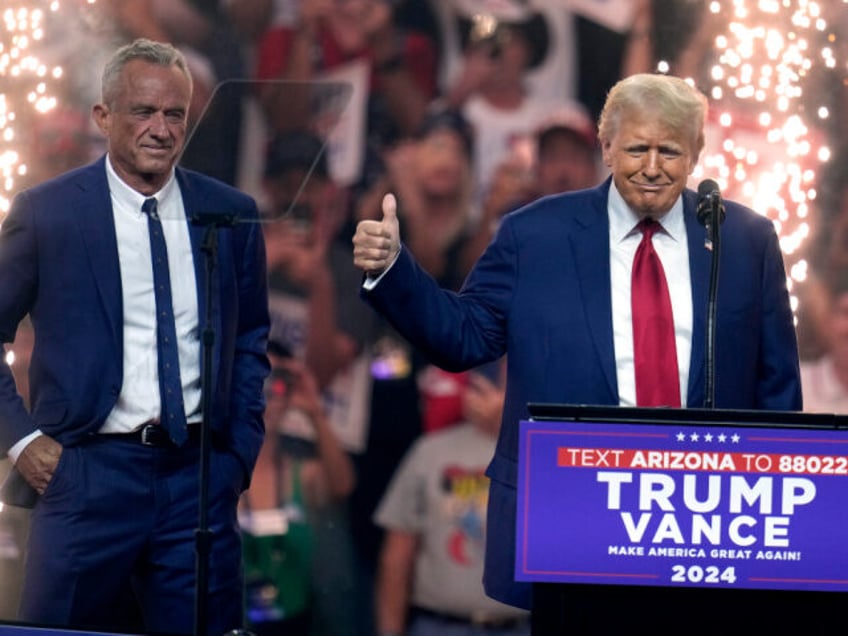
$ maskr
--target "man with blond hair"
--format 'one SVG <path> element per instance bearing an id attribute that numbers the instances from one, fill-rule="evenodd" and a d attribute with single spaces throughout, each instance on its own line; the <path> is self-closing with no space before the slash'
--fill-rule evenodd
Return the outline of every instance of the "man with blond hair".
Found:
<path id="1" fill-rule="evenodd" d="M 702 407 L 705 393 L 705 321 L 712 252 L 705 248 L 705 231 L 696 218 L 697 194 L 685 187 L 704 145 L 705 97 L 683 80 L 663 75 L 641 74 L 622 79 L 610 92 L 599 122 L 599 141 L 611 177 L 597 188 L 547 197 L 506 216 L 495 237 L 457 294 L 442 290 L 418 267 L 399 240 L 399 226 L 392 200 L 387 198 L 382 220 L 361 222 L 354 237 L 354 259 L 367 274 L 363 296 L 438 365 L 453 370 L 467 369 L 508 353 L 508 379 L 500 440 L 487 472 L 491 480 L 485 584 L 488 593 L 500 601 L 531 608 L 531 586 L 514 581 L 518 422 L 528 417 L 528 402 L 634 406 Z M 726 201 L 726 220 L 722 226 L 721 277 L 718 299 L 715 405 L 719 408 L 797 410 L 801 407 L 797 349 L 782 257 L 772 222 L 740 205 Z M 645 267 L 665 272 L 654 296 L 643 296 Z"/>

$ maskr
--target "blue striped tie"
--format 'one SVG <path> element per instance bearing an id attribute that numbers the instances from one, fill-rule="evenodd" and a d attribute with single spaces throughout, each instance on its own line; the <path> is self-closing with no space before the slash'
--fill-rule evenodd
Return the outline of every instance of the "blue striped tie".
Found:
<path id="1" fill-rule="evenodd" d="M 156 310 L 158 367 L 161 404 L 160 422 L 176 445 L 181 446 L 188 438 L 180 374 L 179 359 L 166 244 L 155 198 L 149 198 L 144 201 L 142 211 L 147 215 L 151 252 Z"/>

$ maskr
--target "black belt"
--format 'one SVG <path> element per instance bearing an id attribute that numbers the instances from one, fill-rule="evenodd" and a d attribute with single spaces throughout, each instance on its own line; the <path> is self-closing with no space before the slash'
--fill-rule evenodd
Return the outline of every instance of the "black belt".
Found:
<path id="1" fill-rule="evenodd" d="M 167 431 L 157 422 L 151 422 L 145 424 L 135 431 L 128 433 L 112 433 L 102 434 L 107 438 L 138 443 L 147 446 L 163 448 L 176 448 Z M 200 432 L 201 428 L 200 424 L 189 424 L 187 428 L 188 432 L 188 437 L 186 445 L 198 443 L 200 439 Z"/>
<path id="2" fill-rule="evenodd" d="M 512 630 L 527 625 L 529 621 L 528 616 L 506 617 L 499 617 L 473 614 L 468 616 L 463 616 L 452 614 L 439 612 L 431 609 L 416 606 L 411 609 L 411 617 L 419 616 L 428 618 L 451 624 L 458 624 L 469 625 L 483 629 L 493 629 Z"/>

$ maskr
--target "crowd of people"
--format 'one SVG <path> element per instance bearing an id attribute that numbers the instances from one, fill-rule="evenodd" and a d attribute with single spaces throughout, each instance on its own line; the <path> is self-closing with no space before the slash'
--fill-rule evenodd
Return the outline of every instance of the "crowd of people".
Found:
<path id="1" fill-rule="evenodd" d="M 616 114 L 614 129 L 597 129 L 610 89 L 622 78 L 650 74 L 660 58 L 671 60 L 670 74 L 702 79 L 716 25 L 707 18 L 707 1 L 631 0 L 623 17 L 581 12 L 551 0 L 237 0 L 136 0 L 92 5 L 89 18 L 55 26 L 86 32 L 55 43 L 47 53 L 60 60 L 76 47 L 112 69 L 117 88 L 94 87 L 91 68 L 76 68 L 65 77 L 62 117 L 31 129 L 33 156 L 21 190 L 93 161 L 103 182 L 82 181 L 98 206 L 118 212 L 155 196 L 171 248 L 168 221 L 198 212 L 239 212 L 241 224 L 223 230 L 221 294 L 230 308 L 217 318 L 222 334 L 215 356 L 215 449 L 221 502 L 212 518 L 225 547 L 232 544 L 231 521 L 243 524 L 245 595 L 231 592 L 241 582 L 232 559 L 213 550 L 211 630 L 234 628 L 238 605 L 258 634 L 383 636 L 467 633 L 529 634 L 525 594 L 499 588 L 500 565 L 488 562 L 489 596 L 483 588 L 489 478 L 500 490 L 496 504 L 509 520 L 507 450 L 497 445 L 503 409 L 518 418 L 520 395 L 505 396 L 507 368 L 519 368 L 525 355 L 500 340 L 466 357 L 412 323 L 428 314 L 428 288 L 402 311 L 425 312 L 408 320 L 395 314 L 392 279 L 369 294 L 383 316 L 361 300 L 363 272 L 355 266 L 351 241 L 364 220 L 382 228 L 394 217 L 391 258 L 402 240 L 403 251 L 393 275 L 411 285 L 418 267 L 442 289 L 458 292 L 492 241 L 506 251 L 508 213 L 529 204 L 552 206 L 558 194 L 598 187 L 610 171 L 627 205 L 633 196 L 616 178 L 628 169 L 616 127 L 644 132 L 643 112 Z M 70 183 L 18 198 L 3 228 L 0 279 L 16 292 L 0 300 L 0 339 L 15 355 L 10 375 L 0 377 L 0 447 L 16 458 L 7 469 L 49 496 L 53 471 L 67 489 L 75 479 L 119 472 L 106 453 L 121 444 L 122 461 L 141 462 L 125 421 L 158 422 L 158 401 L 145 398 L 161 369 L 140 370 L 132 355 L 157 353 L 154 311 L 129 295 L 154 282 L 132 278 L 125 227 L 149 222 L 143 213 L 115 223 L 120 267 L 107 283 L 69 278 L 69 266 L 88 271 L 84 248 L 65 245 L 74 260 L 63 267 L 42 262 L 28 250 L 39 239 L 52 246 L 70 238 L 61 223 L 44 237 L 24 220 L 69 195 Z M 11 582 L 0 619 L 144 632 L 190 632 L 190 577 L 195 508 L 161 503 L 149 478 L 136 473 L 128 483 L 108 483 L 97 505 L 78 494 L 73 510 L 92 511 L 89 521 L 66 533 L 67 498 L 48 496 L 37 518 L 9 506 L 0 515 L 0 574 Z M 805 402 L 810 410 L 839 411 L 848 401 L 848 371 L 844 232 L 820 230 L 800 339 Z M 127 534 L 128 526 L 103 522 L 128 493 L 173 524 L 157 531 L 138 519 L 138 543 L 99 536 L 96 548 L 81 539 L 96 522 Z M 200 259 L 186 270 L 196 238 L 183 236 L 179 255 L 168 252 L 174 288 L 203 297 Z M 180 357 L 190 444 L 199 421 L 200 359 Z M 104 566 L 120 561 L 109 601 L 55 591 L 72 575 L 84 589 Z M 197 456 L 163 441 L 175 494 L 191 491 Z M 729 402 L 746 407 L 796 408 L 793 381 L 758 378 L 775 400 L 759 405 L 735 394 Z M 200 340 L 202 305 L 173 306 L 182 345 Z M 180 56 L 138 51 L 115 67 L 113 52 L 119 45 L 149 41 L 173 43 Z M 67 363 L 61 333 L 98 348 L 98 364 Z M 132 148 L 141 117 L 163 122 L 140 152 Z M 696 161 L 700 148 L 683 124 L 674 131 L 684 159 Z M 54 565 L 57 535 L 69 551 L 99 555 Z M 827 217 L 837 228 L 848 225 L 842 189 Z M 572 399 L 602 403 L 609 397 L 577 391 L 589 377 L 582 367 Z M 32 330 L 45 340 L 28 375 Z M 183 168 L 212 176 L 234 190 L 185 176 Z M 50 614 L 39 607 L 44 596 L 66 599 Z M 143 86 L 133 65 L 160 79 L 158 86 Z M 103 324 L 87 317 L 88 306 L 106 306 Z M 678 195 L 691 171 L 671 175 Z M 565 348 L 580 334 L 552 332 Z M 120 301 L 143 318 L 125 317 L 113 306 Z M 449 372 L 431 363 L 434 356 L 463 371 Z M 163 586 L 162 570 L 174 573 L 179 585 Z M 824 184 L 837 191 L 846 182 L 836 174 Z M 140 352 L 139 328 L 155 343 Z M 530 371 L 516 385 L 535 392 Z M 119 378 L 140 380 L 127 396 Z M 122 330 L 135 344 L 114 349 Z M 188 529 L 188 539 L 173 541 L 167 533 Z M 86 292 L 66 303 L 70 284 Z M 256 435 L 263 401 L 264 443 Z M 698 24 L 698 29 L 670 29 L 669 23 Z M 485 472 L 498 447 L 501 464 Z M 487 287 L 479 268 L 469 281 Z M 237 503 L 228 495 L 250 485 Z M 89 398 L 67 397 L 88 386 Z M 135 107 L 136 90 L 150 103 Z M 267 339 L 267 364 L 257 347 Z"/>

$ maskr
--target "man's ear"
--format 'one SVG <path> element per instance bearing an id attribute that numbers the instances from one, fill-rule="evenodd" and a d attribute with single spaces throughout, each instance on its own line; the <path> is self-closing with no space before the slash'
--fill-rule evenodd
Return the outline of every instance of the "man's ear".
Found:
<path id="1" fill-rule="evenodd" d="M 603 162 L 606 167 L 611 167 L 611 157 L 610 159 L 611 142 L 607 140 L 608 141 L 602 141 L 601 145 L 602 155 Z"/>
<path id="2" fill-rule="evenodd" d="M 108 136 L 110 125 L 110 111 L 106 105 L 97 103 L 99 104 L 94 105 L 92 109 L 92 119 L 101 131 Z"/>

